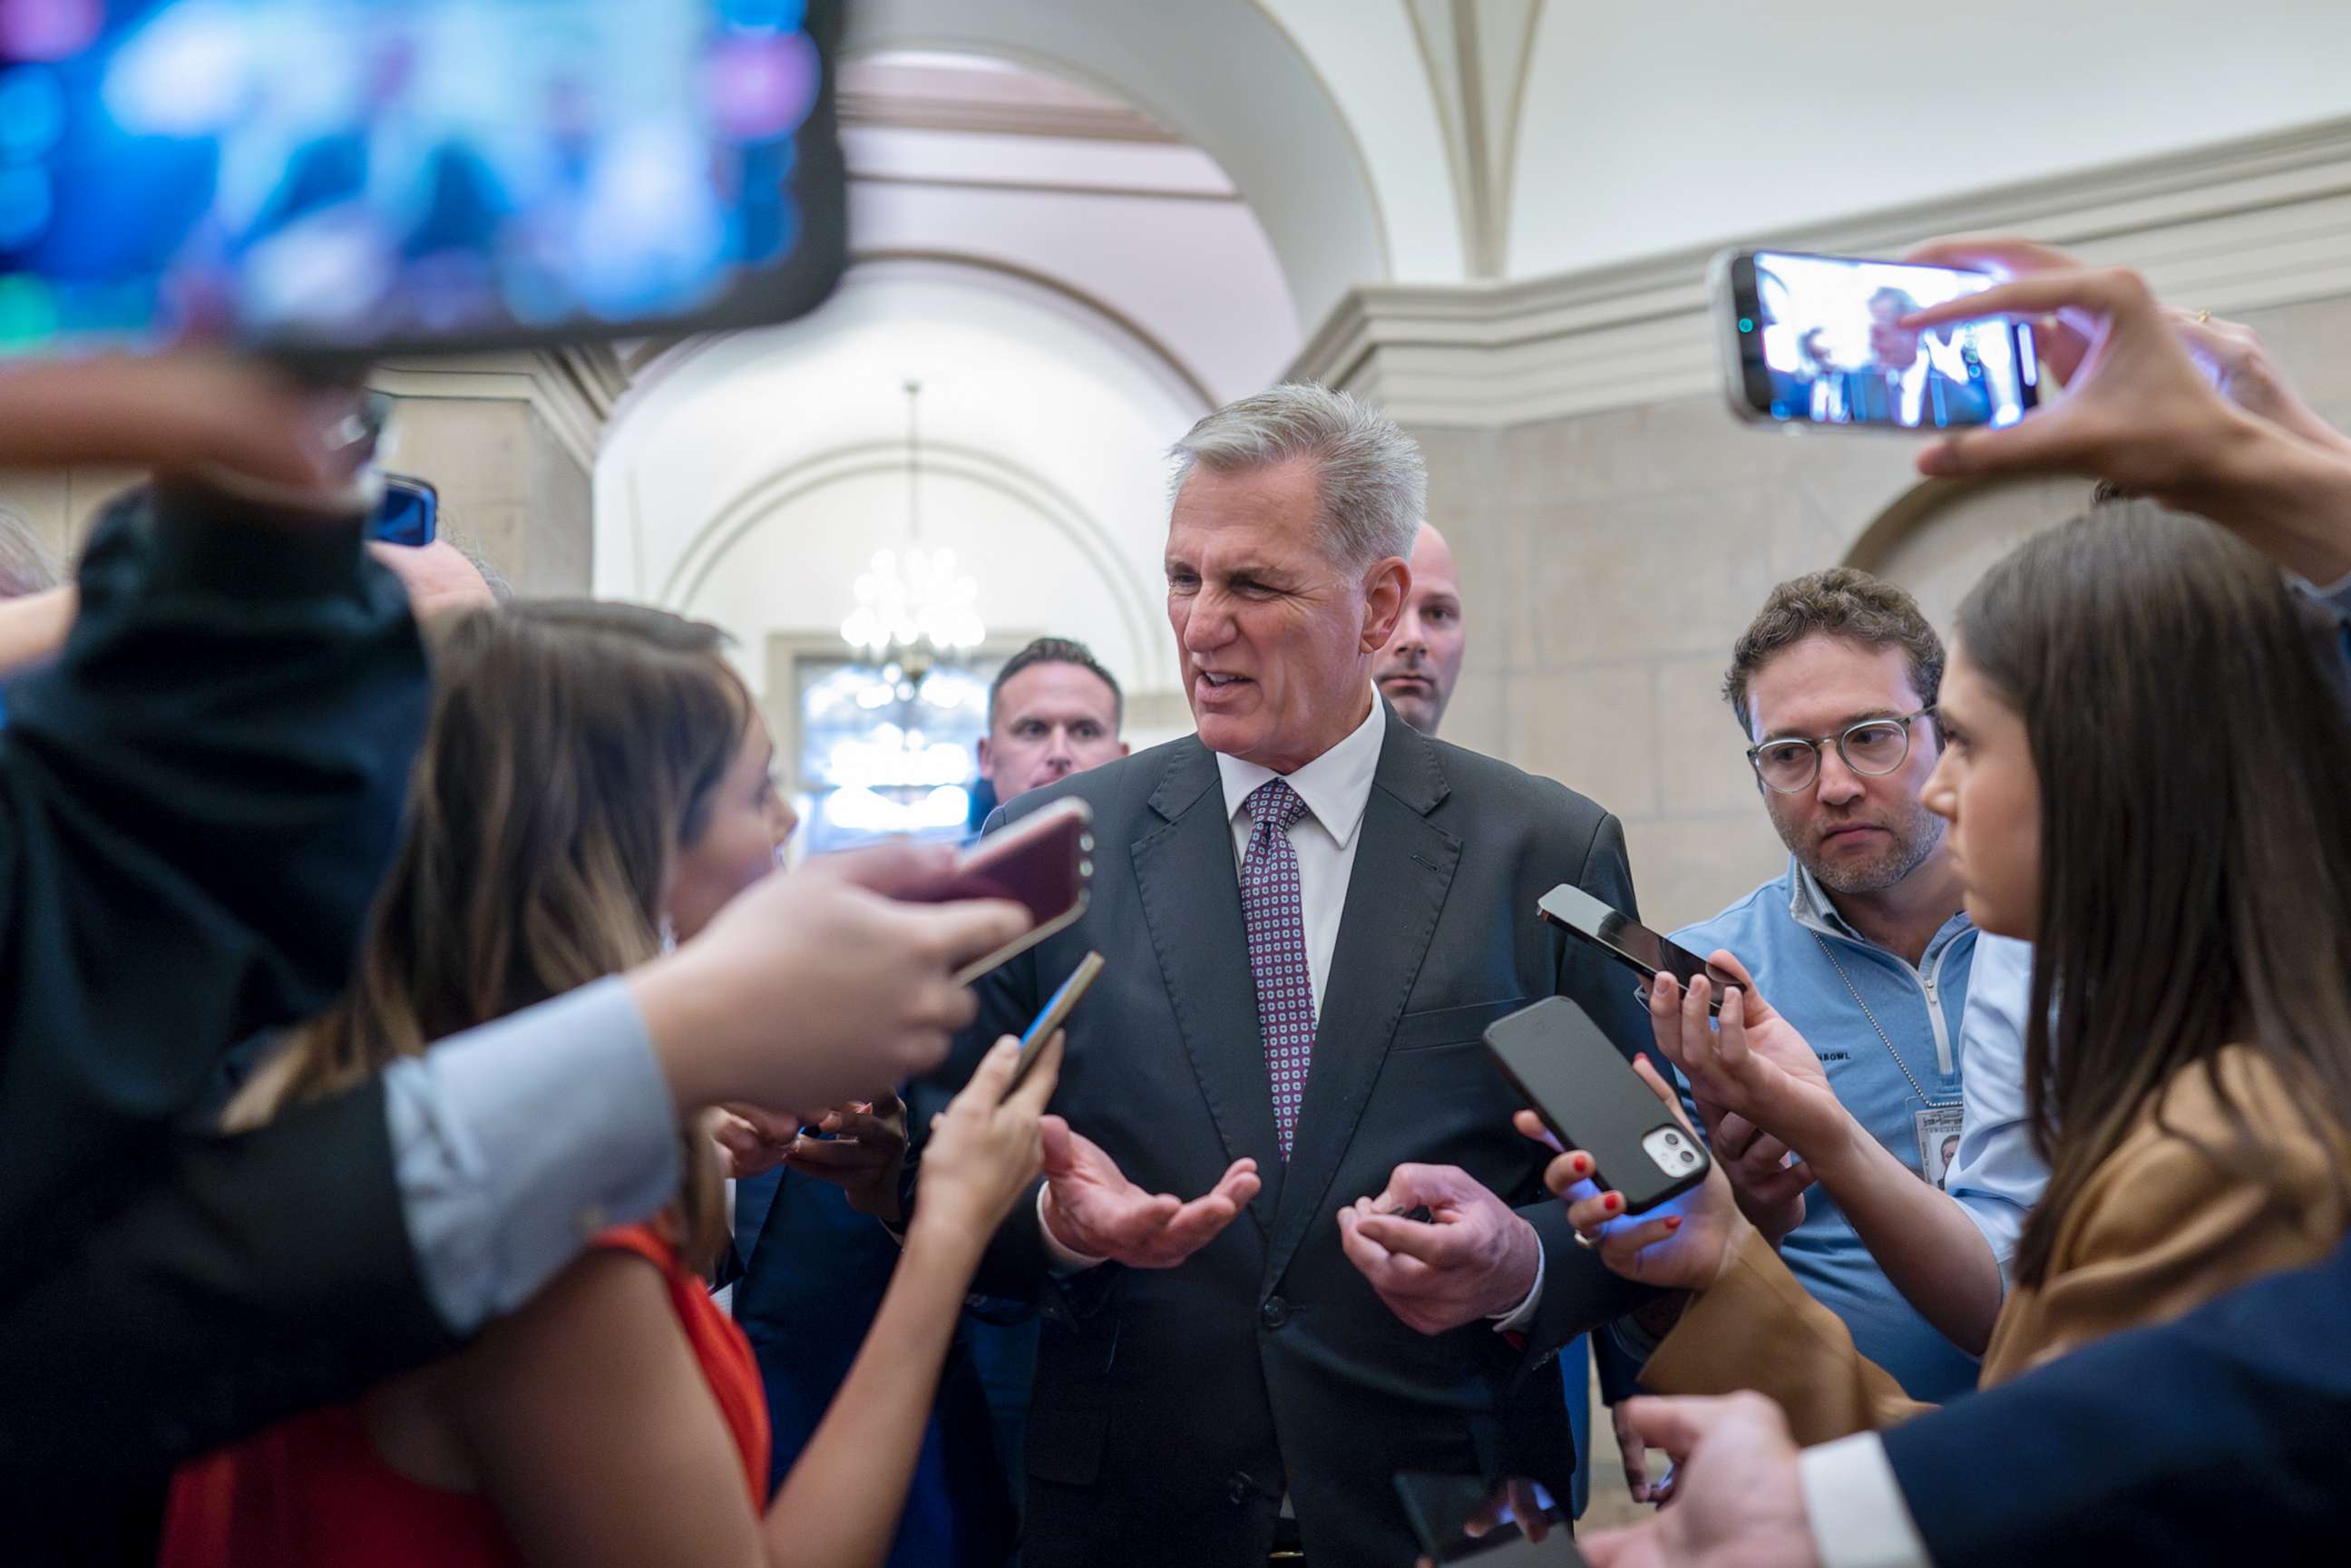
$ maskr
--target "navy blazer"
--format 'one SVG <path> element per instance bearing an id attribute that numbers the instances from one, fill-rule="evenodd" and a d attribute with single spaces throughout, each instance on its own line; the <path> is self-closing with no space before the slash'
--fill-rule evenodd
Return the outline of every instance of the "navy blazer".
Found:
<path id="1" fill-rule="evenodd" d="M 1983 1563 L 2010 1568 L 2067 1568 L 2094 1561 L 2189 1568 L 2218 1563 L 2340 1561 L 2351 1520 L 2351 1243 L 2321 1265 L 2245 1287 L 2169 1325 L 2121 1334 L 2085 1346 L 2012 1383 L 1966 1396 L 1940 1411 L 1888 1429 L 1882 1439 L 1912 1515 L 1938 1568 Z"/>
<path id="2" fill-rule="evenodd" d="M 1391 1481 L 1399 1469 L 1530 1474 L 1567 1496 L 1575 1459 L 1552 1354 L 1579 1333 L 1646 1299 L 1577 1246 L 1540 1178 L 1546 1153 L 1510 1126 L 1519 1102 L 1482 1049 L 1484 1026 L 1549 994 L 1571 995 L 1629 1049 L 1649 1034 L 1629 976 L 1535 917 L 1539 896 L 1564 880 L 1630 913 L 1635 904 L 1618 822 L 1598 806 L 1553 782 L 1420 735 L 1391 713 L 1359 837 L 1290 1161 L 1280 1158 L 1226 805 L 1214 754 L 1189 737 L 1020 797 L 1001 817 L 1075 795 L 1093 807 L 1092 900 L 1082 919 L 982 981 L 980 1017 L 957 1045 L 961 1061 L 1021 1027 L 1090 947 L 1109 965 L 1070 1023 L 1068 1055 L 1053 1106 L 1148 1190 L 1203 1193 L 1237 1156 L 1255 1156 L 1265 1187 L 1236 1223 L 1177 1269 L 1139 1271 L 1110 1265 L 1058 1283 L 1048 1270 L 1033 1199 L 1018 1204 L 983 1264 L 979 1289 L 1036 1302 L 1046 1318 L 1027 1437 L 1026 1568 L 1116 1563 L 1130 1568 L 1256 1568 L 1264 1562 L 1287 1491 L 1311 1558 L 1348 1563 L 1409 1563 L 1416 1548 Z M 1522 1211 L 1546 1240 L 1541 1309 L 1522 1349 L 1481 1322 L 1431 1338 L 1401 1323 L 1342 1252 L 1335 1210 L 1382 1187 L 1403 1162 L 1460 1166 Z"/>

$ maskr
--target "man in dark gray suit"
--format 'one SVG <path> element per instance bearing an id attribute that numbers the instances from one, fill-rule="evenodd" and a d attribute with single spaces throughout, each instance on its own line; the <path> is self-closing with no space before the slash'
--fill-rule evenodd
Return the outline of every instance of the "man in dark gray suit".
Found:
<path id="1" fill-rule="evenodd" d="M 1110 964 L 1073 1018 L 1043 1181 L 996 1239 L 978 1288 L 1037 1301 L 1048 1317 L 1028 1437 L 1027 1568 L 1106 1563 L 1254 1568 L 1280 1548 L 1324 1565 L 1410 1562 L 1416 1549 L 1391 1481 L 1398 1470 L 1532 1475 L 1563 1497 L 1574 1463 L 1552 1352 L 1640 1301 L 1579 1248 L 1538 1180 L 1544 1152 L 1509 1130 L 1516 1101 L 1479 1044 L 1485 1025 L 1546 995 L 1571 995 L 1626 1043 L 1646 1039 L 1632 982 L 1534 918 L 1539 895 L 1566 880 L 1629 912 L 1635 904 L 1618 822 L 1562 786 L 1417 734 L 1374 694 L 1371 666 L 1401 615 L 1425 486 L 1418 449 L 1390 421 L 1343 394 L 1294 384 L 1242 401 L 1204 419 L 1181 443 L 1165 561 L 1169 610 L 1198 733 L 1025 796 L 998 821 L 1073 795 L 1094 810 L 1092 903 L 1081 921 L 987 977 L 965 1053 L 1020 1028 L 1090 947 Z"/>

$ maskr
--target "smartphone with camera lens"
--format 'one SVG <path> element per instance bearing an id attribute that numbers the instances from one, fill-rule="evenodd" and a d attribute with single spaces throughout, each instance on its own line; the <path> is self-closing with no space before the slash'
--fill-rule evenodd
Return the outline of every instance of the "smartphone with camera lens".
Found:
<path id="1" fill-rule="evenodd" d="M 1092 810 L 1084 800 L 1071 798 L 1057 801 L 984 838 L 960 856 L 949 875 L 937 884 L 906 895 L 914 901 L 938 903 L 974 899 L 1006 899 L 1023 904 L 1033 924 L 1019 939 L 967 966 L 955 978 L 965 985 L 1079 920 L 1089 904 L 1094 842 L 1091 829 Z"/>
<path id="2" fill-rule="evenodd" d="M 1709 288 L 1726 393 L 1735 415 L 1758 423 L 1920 431 L 2011 425 L 2037 404 L 2039 372 L 2031 326 L 1997 318 L 1920 329 L 1902 324 L 1917 311 L 1991 287 L 2000 279 L 1989 273 L 1886 260 L 1735 247 L 1714 258 Z"/>
<path id="3" fill-rule="evenodd" d="M 1496 1021 L 1483 1034 L 1489 1052 L 1504 1075 L 1564 1148 L 1581 1149 L 1593 1157 L 1595 1185 L 1622 1193 L 1627 1213 L 1644 1212 L 1700 1183 L 1710 1164 L 1705 1146 L 1641 1079 L 1620 1051 L 1578 1005 L 1555 996 Z"/>

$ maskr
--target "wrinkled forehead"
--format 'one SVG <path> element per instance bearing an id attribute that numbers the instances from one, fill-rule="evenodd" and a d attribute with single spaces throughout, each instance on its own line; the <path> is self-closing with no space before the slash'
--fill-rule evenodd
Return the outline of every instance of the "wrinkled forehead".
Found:
<path id="1" fill-rule="evenodd" d="M 1906 651 L 1898 644 L 1870 646 L 1831 635 L 1813 635 L 1777 652 L 1763 664 L 1749 683 L 1748 700 L 1755 737 L 1826 736 L 1867 718 L 1907 715 L 1921 706 Z"/>

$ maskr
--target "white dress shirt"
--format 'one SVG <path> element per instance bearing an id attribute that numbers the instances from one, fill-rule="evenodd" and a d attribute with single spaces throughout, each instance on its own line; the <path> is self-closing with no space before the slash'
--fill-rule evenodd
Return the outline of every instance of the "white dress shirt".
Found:
<path id="1" fill-rule="evenodd" d="M 1254 825 L 1245 804 L 1256 789 L 1282 777 L 1308 809 L 1286 831 L 1299 862 L 1301 910 L 1312 997 L 1319 1019 L 1350 884 L 1354 857 L 1385 734 L 1385 706 L 1374 692 L 1366 717 L 1347 737 L 1287 776 L 1263 766 L 1220 753 L 1216 758 L 1231 830 L 1237 879 Z M 1541 1298 L 1543 1271 L 1540 1256 L 1534 1286 L 1517 1308 L 1493 1318 L 1499 1331 L 1517 1329 L 1531 1319 Z M 1049 1256 L 1066 1271 L 1074 1272 L 1103 1261 L 1064 1247 L 1047 1226 L 1043 1234 Z"/>
<path id="2" fill-rule="evenodd" d="M 1800 1485 L 1821 1568 L 1934 1568 L 1876 1432 L 1858 1434 L 1803 1450 L 1799 1458 Z"/>

